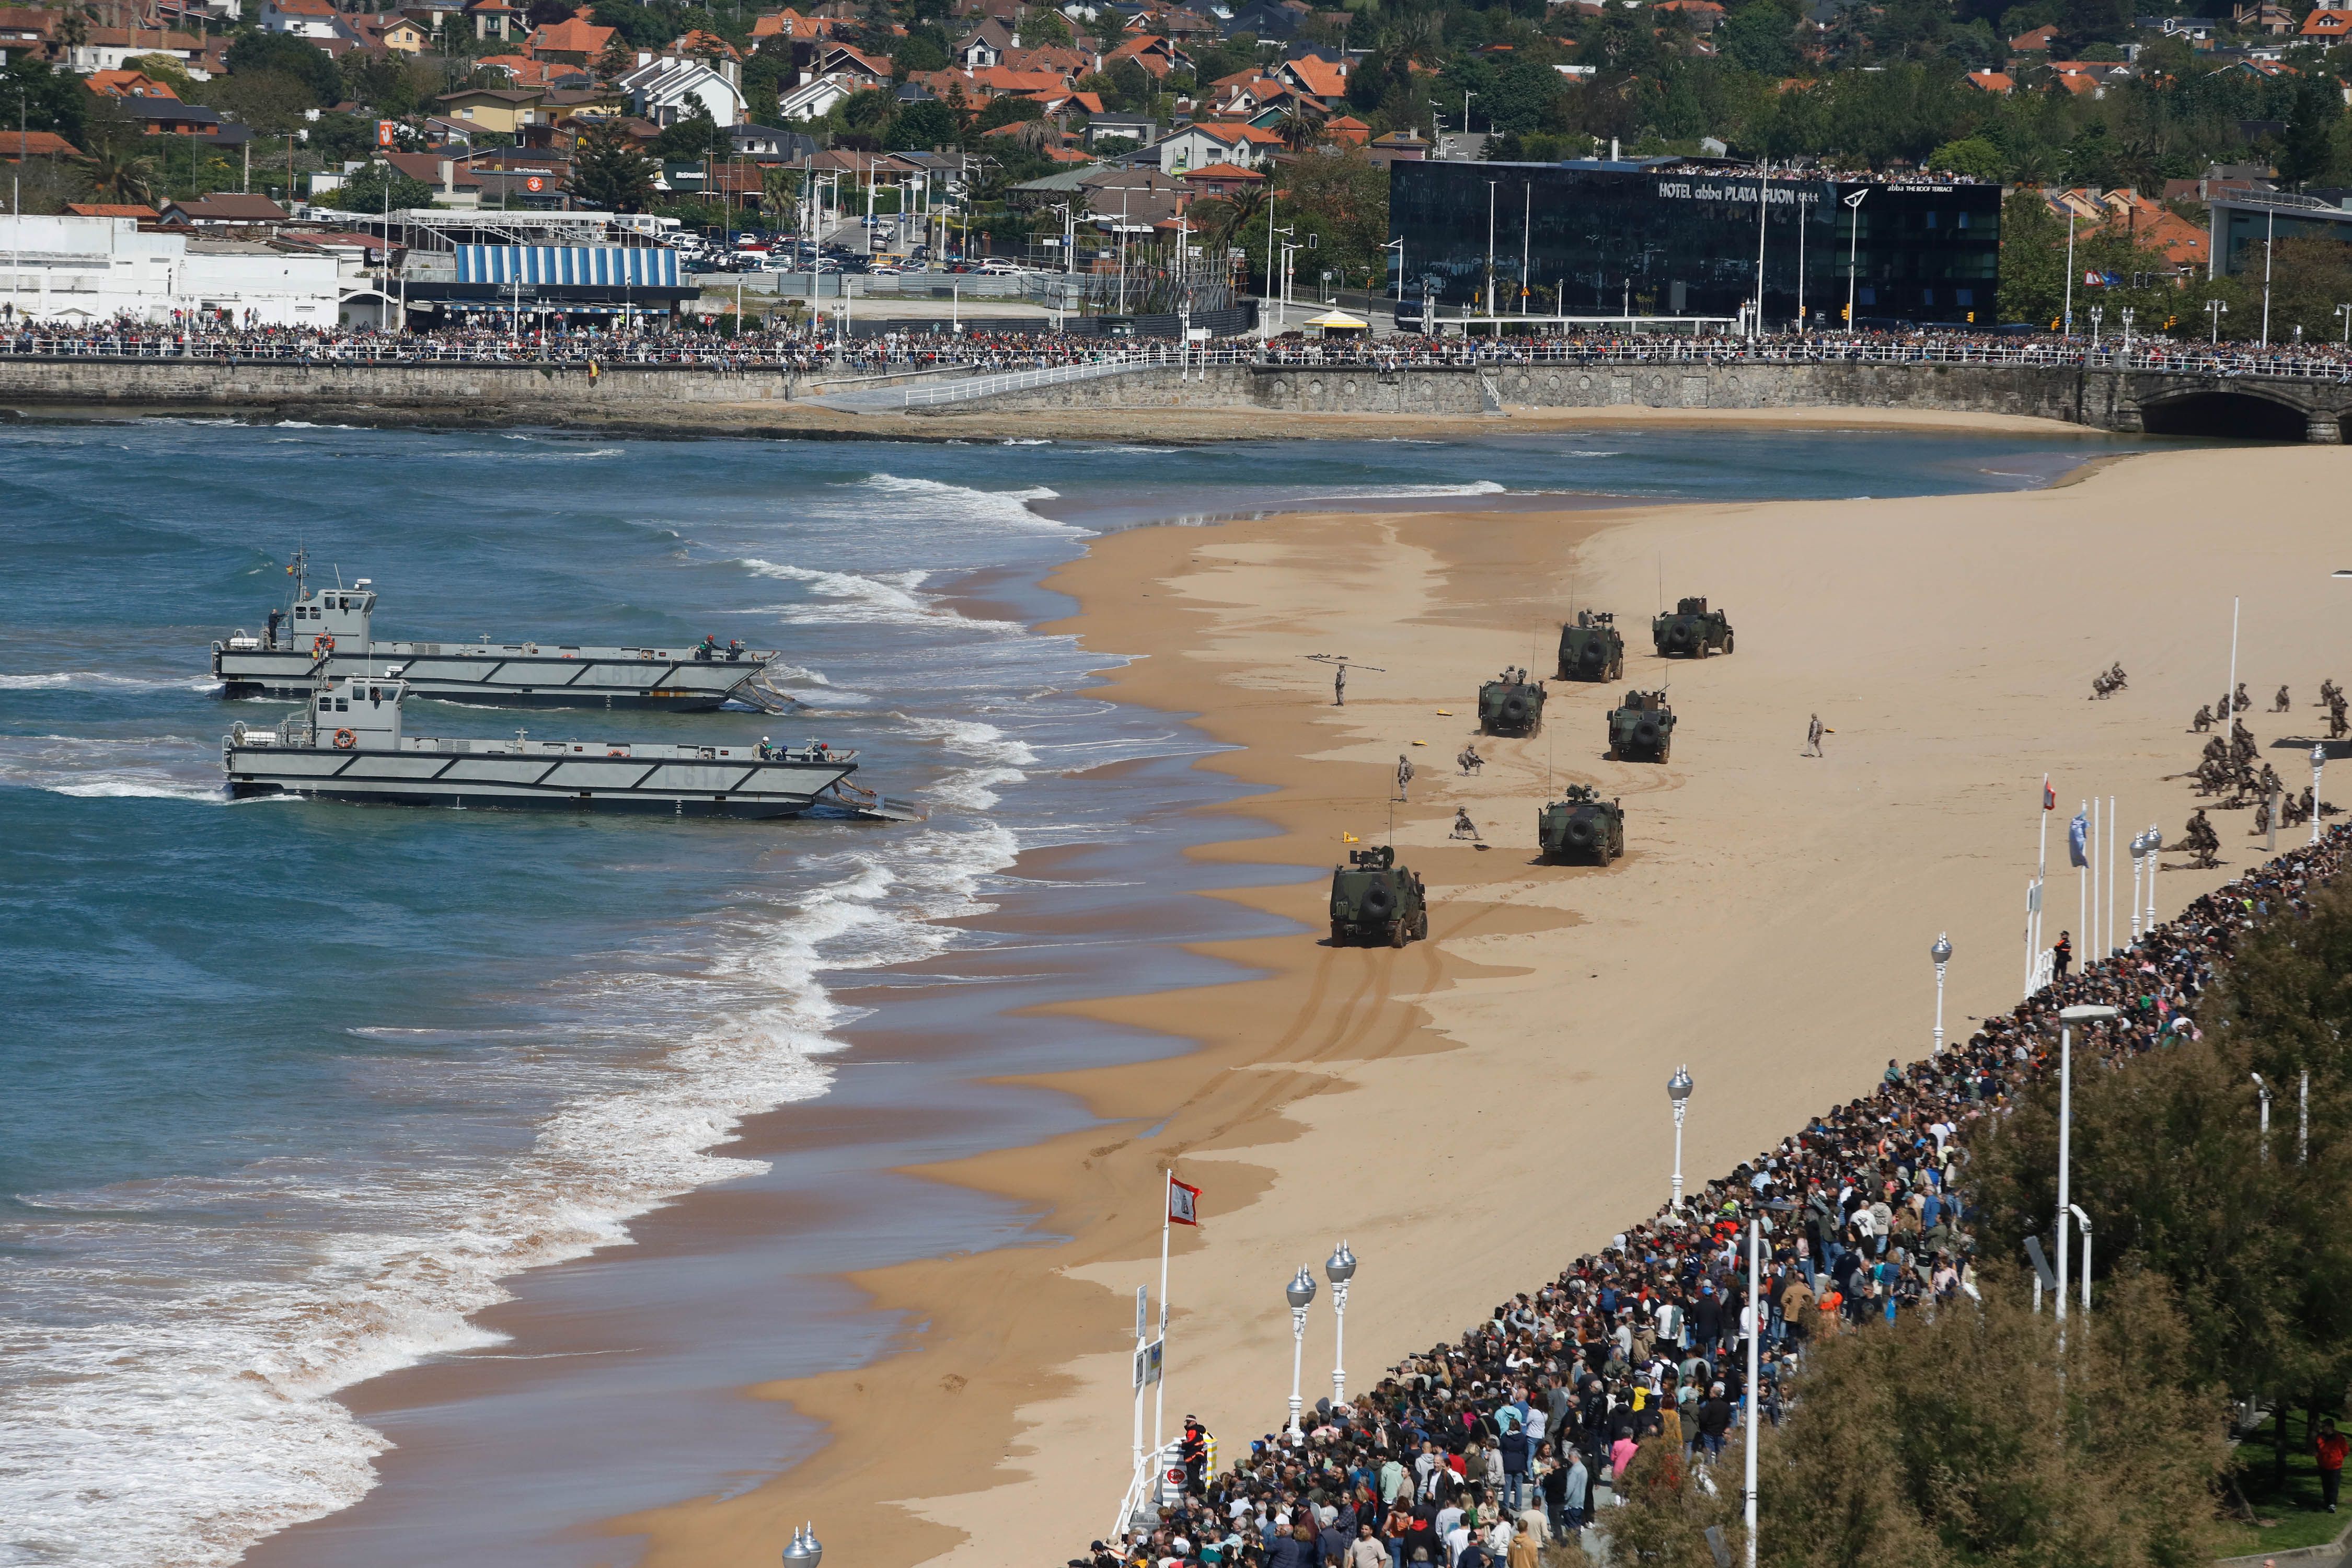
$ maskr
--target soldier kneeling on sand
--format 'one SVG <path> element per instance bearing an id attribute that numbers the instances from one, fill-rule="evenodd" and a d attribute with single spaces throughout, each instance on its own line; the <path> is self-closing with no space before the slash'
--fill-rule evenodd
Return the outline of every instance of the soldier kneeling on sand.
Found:
<path id="1" fill-rule="evenodd" d="M 2284 713 L 2290 711 L 2291 704 L 2289 688 L 2283 684 L 2275 693 L 2273 713 Z"/>
<path id="2" fill-rule="evenodd" d="M 1450 837 L 1456 839 L 1467 839 L 1483 842 L 1481 835 L 1465 807 L 1459 807 Z"/>
<path id="3" fill-rule="evenodd" d="M 2200 869 L 2211 869 L 2218 866 L 2219 841 L 2204 810 L 2200 808 L 2193 814 L 2187 826 L 2181 847 L 2192 854 L 2192 867 Z"/>
<path id="4" fill-rule="evenodd" d="M 1477 752 L 1474 745 L 1465 745 L 1457 757 L 1457 763 L 1461 772 L 1465 774 L 1477 773 L 1483 767 L 1485 759 Z"/>
<path id="5" fill-rule="evenodd" d="M 2210 705 L 2202 705 L 2198 709 L 2192 721 L 2191 732 L 2203 733 L 2210 731 L 2214 721 Z"/>

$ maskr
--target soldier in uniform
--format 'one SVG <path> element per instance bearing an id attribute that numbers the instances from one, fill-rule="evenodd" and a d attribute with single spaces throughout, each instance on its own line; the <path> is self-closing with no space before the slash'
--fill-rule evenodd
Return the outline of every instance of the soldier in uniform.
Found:
<path id="1" fill-rule="evenodd" d="M 1335 706 L 1344 706 L 1344 698 L 1346 680 L 1346 665 L 1342 662 L 1335 668 Z"/>
<path id="2" fill-rule="evenodd" d="M 2332 701 L 2330 710 L 2330 739 L 2344 739 L 2352 730 L 2352 724 L 2347 724 L 2347 699 L 2342 692 L 2338 691 Z"/>
<path id="3" fill-rule="evenodd" d="M 2238 682 L 2234 697 L 2234 710 L 2244 711 L 2251 708 L 2252 700 L 2247 691 L 2246 682 Z"/>
<path id="4" fill-rule="evenodd" d="M 1817 713 L 1811 717 L 1808 731 L 1808 742 L 1805 755 L 1817 758 L 1823 756 L 1822 741 L 1824 731 Z"/>
<path id="5" fill-rule="evenodd" d="M 1416 772 L 1406 755 L 1401 753 L 1397 762 L 1396 777 L 1399 802 L 1409 800 L 1409 784 Z"/>
<path id="6" fill-rule="evenodd" d="M 2218 866 L 2219 841 L 2204 810 L 2200 808 L 2193 814 L 2188 824 L 2181 847 L 2191 854 L 2193 868 L 2209 870 Z"/>
<path id="7" fill-rule="evenodd" d="M 2213 721 L 2213 716 L 2210 705 L 2200 705 L 2192 720 L 2191 731 L 2198 733 L 2205 733 L 2210 731 Z"/>
<path id="8" fill-rule="evenodd" d="M 2275 693 L 2273 713 L 2284 713 L 2290 710 L 2291 706 L 2289 688 L 2284 683 Z"/>
<path id="9" fill-rule="evenodd" d="M 1466 744 L 1456 759 L 1462 773 L 1465 774 L 1475 773 L 1483 768 L 1484 760 L 1472 744 Z"/>
<path id="10" fill-rule="evenodd" d="M 1457 813 L 1450 837 L 1455 839 L 1468 839 L 1484 842 L 1475 824 L 1468 815 L 1465 806 L 1457 806 Z"/>

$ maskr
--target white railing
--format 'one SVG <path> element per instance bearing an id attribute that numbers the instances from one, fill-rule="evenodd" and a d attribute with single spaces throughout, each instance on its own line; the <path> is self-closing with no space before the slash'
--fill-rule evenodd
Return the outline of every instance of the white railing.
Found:
<path id="1" fill-rule="evenodd" d="M 1015 373 L 904 388 L 901 407 L 954 403 L 1061 384 L 1092 379 L 1129 371 L 1176 363 L 1176 357 L 1156 349 L 1120 353 L 1100 361 L 1033 369 Z"/>

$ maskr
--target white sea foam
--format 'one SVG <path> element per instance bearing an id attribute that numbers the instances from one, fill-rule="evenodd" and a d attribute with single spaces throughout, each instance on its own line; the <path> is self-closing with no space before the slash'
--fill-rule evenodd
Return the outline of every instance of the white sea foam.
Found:
<path id="1" fill-rule="evenodd" d="M 31 788 L 70 796 L 170 798 L 218 803 L 226 801 L 217 753 L 212 747 L 184 737 L 99 739 L 53 735 L 0 737 L 0 787 Z"/>
<path id="2" fill-rule="evenodd" d="M 90 690 L 126 689 L 153 690 L 181 689 L 205 690 L 215 689 L 215 682 L 190 682 L 184 679 L 163 676 L 125 676 L 96 671 L 75 671 L 16 674 L 0 674 L 0 690 L 34 690 L 55 689 Z"/>
<path id="3" fill-rule="evenodd" d="M 40 1244 L 14 1282 L 28 1290 L 53 1282 L 89 1307 L 76 1326 L 18 1327 L 7 1339 L 16 1385 L 11 1419 L 0 1427 L 0 1561 L 74 1568 L 224 1568 L 263 1535 L 350 1505 L 373 1485 L 372 1459 L 387 1445 L 331 1397 L 340 1389 L 430 1356 L 498 1342 L 471 1318 L 507 1297 L 506 1277 L 630 1241 L 627 1222 L 681 1193 L 766 1168 L 724 1149 L 746 1117 L 824 1092 L 832 1030 L 848 1016 L 824 988 L 823 975 L 921 958 L 954 940 L 939 920 L 987 910 L 979 886 L 1018 849 L 1010 831 L 991 825 L 967 833 L 927 828 L 845 861 L 831 881 L 730 920 L 702 979 L 680 986 L 689 1010 L 719 993 L 718 1018 L 652 1061 L 624 1067 L 572 1062 L 583 1085 L 540 1121 L 530 1149 L 497 1172 L 419 1166 L 389 1181 L 321 1159 L 272 1161 L 228 1176 L 131 1184 L 88 1194 L 31 1194 Z M 163 1261 L 183 1227 L 124 1216 L 257 1205 L 278 1221 L 212 1255 Z M 644 974 L 608 976 L 605 984 L 639 993 L 665 983 Z M 564 1058 L 530 1054 L 533 1077 L 567 1069 Z"/>
<path id="4" fill-rule="evenodd" d="M 1025 630 L 1017 623 L 969 617 L 915 591 L 930 574 L 921 570 L 868 575 L 804 567 L 748 557 L 740 563 L 757 575 L 805 584 L 810 595 L 827 602 L 820 605 L 790 605 L 778 607 L 784 619 L 800 625 L 854 622 L 1015 632 Z"/>
<path id="5" fill-rule="evenodd" d="M 1045 516 L 1032 510 L 1030 502 L 1059 499 L 1058 491 L 1043 486 L 1001 490 L 982 489 L 932 479 L 876 473 L 860 482 L 860 487 L 898 499 L 908 507 L 948 521 L 1008 525 L 1038 531 L 1088 537 L 1090 531 Z"/>
<path id="6" fill-rule="evenodd" d="M 902 724 L 919 738 L 940 742 L 946 749 L 974 759 L 982 765 L 950 771 L 922 792 L 939 803 L 962 810 L 985 811 L 999 804 L 998 786 L 1022 783 L 1029 776 L 1024 770 L 1037 764 L 1037 754 L 1030 745 L 982 721 L 896 715 Z"/>

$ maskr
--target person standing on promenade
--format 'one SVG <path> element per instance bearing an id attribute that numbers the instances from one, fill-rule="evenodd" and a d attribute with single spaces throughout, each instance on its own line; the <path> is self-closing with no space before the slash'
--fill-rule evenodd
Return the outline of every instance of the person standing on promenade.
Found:
<path id="1" fill-rule="evenodd" d="M 2053 951 L 2053 964 L 2056 980 L 2061 983 L 2066 980 L 2071 967 L 2073 953 L 2070 933 L 2063 929 L 2061 934 Z"/>
<path id="2" fill-rule="evenodd" d="M 2348 1448 L 2352 1448 L 2352 1441 L 2340 1435 L 2334 1418 L 2322 1419 L 2319 1434 L 2314 1438 L 2314 1447 L 2325 1507 L 2330 1514 L 2336 1512 L 2344 1465 Z"/>
<path id="3" fill-rule="evenodd" d="M 1391 1568 L 1391 1553 L 1386 1545 L 1376 1537 L 1372 1524 L 1367 1521 L 1360 1522 L 1358 1536 L 1349 1546 L 1341 1568 Z"/>
<path id="4" fill-rule="evenodd" d="M 1580 1448 L 1570 1447 L 1567 1453 L 1560 1495 L 1560 1528 L 1564 1537 L 1571 1531 L 1580 1530 L 1586 1515 L 1590 1485 L 1590 1475 Z"/>

